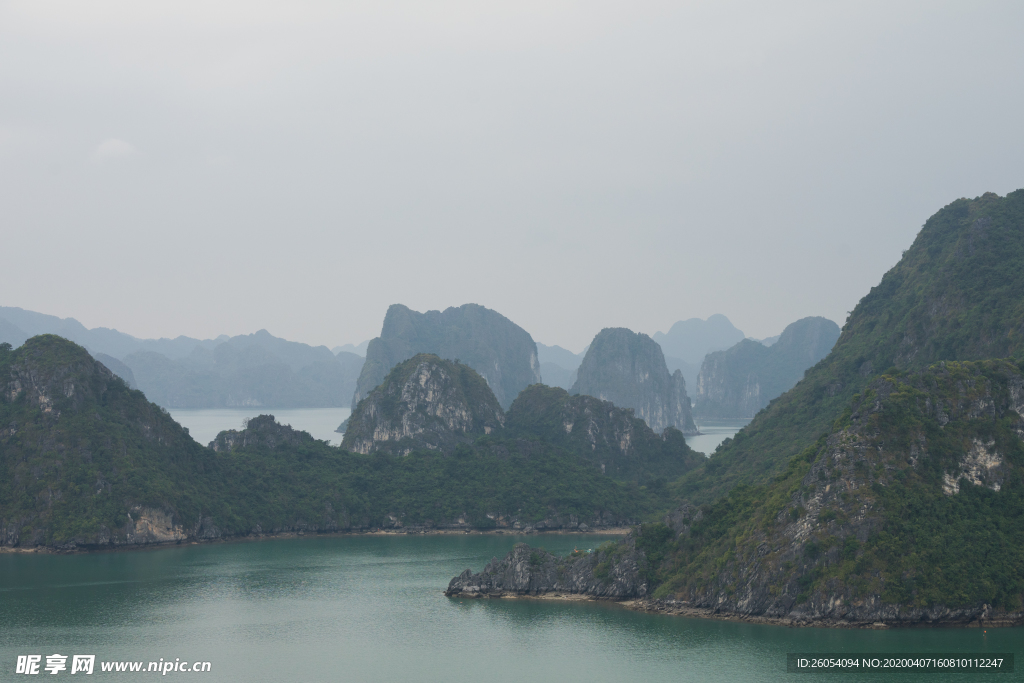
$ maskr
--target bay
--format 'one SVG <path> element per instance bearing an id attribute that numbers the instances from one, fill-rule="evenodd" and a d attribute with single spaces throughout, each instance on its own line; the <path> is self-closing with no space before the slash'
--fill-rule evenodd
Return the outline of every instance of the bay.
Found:
<path id="1" fill-rule="evenodd" d="M 169 411 L 173 419 L 188 429 L 191 436 L 199 443 L 206 446 L 223 430 L 234 429 L 243 429 L 243 421 L 262 414 L 272 414 L 280 424 L 290 425 L 295 429 L 308 432 L 315 438 L 327 441 L 336 446 L 340 444 L 343 435 L 334 431 L 351 413 L 350 408 L 314 408 L 292 409 L 254 408 L 216 408 L 214 409 L 173 409 Z"/>
<path id="2" fill-rule="evenodd" d="M 200 676 L 171 672 L 167 679 L 222 681 L 424 681 L 428 682 L 581 681 L 748 681 L 836 680 L 838 675 L 786 674 L 786 652 L 830 652 L 1015 651 L 1024 639 L 1023 629 L 916 629 L 887 631 L 789 628 L 638 613 L 610 603 L 539 600 L 478 600 L 445 598 L 442 592 L 451 578 L 468 567 L 478 571 L 493 556 L 503 556 L 514 543 L 525 540 L 557 553 L 595 546 L 610 537 L 598 535 L 529 535 L 363 535 L 295 538 L 79 555 L 0 553 L 0 680 L 10 680 L 19 654 L 96 654 L 98 661 L 210 661 L 212 672 Z M 838 676 L 838 680 L 966 680 L 964 674 Z M 153 674 L 102 673 L 98 663 L 91 681 L 152 679 Z M 1023 680 L 1019 673 L 996 676 L 1000 681 Z"/>
<path id="3" fill-rule="evenodd" d="M 740 418 L 712 419 L 695 419 L 696 425 L 700 434 L 686 437 L 687 444 L 693 449 L 706 455 L 711 455 L 719 444 L 726 439 L 733 436 L 744 427 L 751 422 L 752 418 Z"/>

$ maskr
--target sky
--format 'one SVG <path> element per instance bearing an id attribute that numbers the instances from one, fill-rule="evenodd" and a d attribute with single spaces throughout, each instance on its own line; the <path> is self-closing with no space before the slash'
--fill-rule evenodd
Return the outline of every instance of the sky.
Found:
<path id="1" fill-rule="evenodd" d="M 265 328 L 280 337 L 331 347 L 377 336 L 388 304 L 401 303 L 420 311 L 474 302 L 499 311 L 543 342 L 579 351 L 604 327 L 621 326 L 652 334 L 682 319 L 723 313 L 750 337 L 770 337 L 798 318 L 819 314 L 839 322 L 898 260 L 929 216 L 954 199 L 1023 188 L 1024 4 L 1017 2 L 586 2 L 540 1 L 192 2 L 0 0 L 0 302 L 147 337 L 235 335 Z"/>

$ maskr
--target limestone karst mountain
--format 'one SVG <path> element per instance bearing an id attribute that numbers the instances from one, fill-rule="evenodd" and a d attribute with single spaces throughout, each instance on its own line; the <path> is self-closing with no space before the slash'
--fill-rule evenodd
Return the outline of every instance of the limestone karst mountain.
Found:
<path id="1" fill-rule="evenodd" d="M 404 456 L 417 451 L 434 451 L 450 454 L 460 447 L 482 450 L 497 449 L 503 452 L 513 449 L 555 448 L 615 479 L 637 481 L 671 478 L 695 467 L 705 458 L 688 447 L 681 432 L 669 426 L 659 435 L 629 409 L 620 408 L 607 401 L 584 395 L 571 396 L 563 389 L 536 384 L 522 391 L 506 414 L 482 378 L 468 366 L 421 353 L 393 368 L 383 383 L 370 392 L 352 414 L 341 447 L 362 454 L 385 453 Z"/>
<path id="2" fill-rule="evenodd" d="M 753 417 L 773 399 L 790 389 L 802 378 L 805 371 L 827 355 L 840 335 L 840 329 L 834 322 L 820 317 L 808 317 L 788 325 L 776 342 L 769 346 L 746 338 L 728 350 L 708 354 L 704 360 L 695 390 L 693 412 L 696 417 L 737 418 Z"/>
<path id="3" fill-rule="evenodd" d="M 708 463 L 709 471 L 694 472 L 680 491 L 694 502 L 714 499 L 736 484 L 759 482 L 784 470 L 790 458 L 812 445 L 846 409 L 851 398 L 887 369 L 919 370 L 942 360 L 975 360 L 1024 356 L 1024 189 L 1000 197 L 992 192 L 971 200 L 959 198 L 928 219 L 900 260 L 860 302 L 850 314 L 832 351 L 816 365 L 790 390 L 776 399 L 733 439 L 724 443 Z"/>
<path id="4" fill-rule="evenodd" d="M 690 402 L 681 372 L 669 373 L 661 347 L 645 334 L 638 334 L 624 328 L 605 328 L 594 338 L 580 366 L 577 379 L 569 393 L 583 394 L 609 401 L 620 407 L 633 409 L 637 417 L 643 419 L 657 433 L 671 426 L 686 434 L 695 434 L 697 430 L 692 419 Z"/>
<path id="5" fill-rule="evenodd" d="M 434 354 L 418 354 L 393 368 L 383 382 L 358 404 L 349 419 L 341 448 L 364 454 L 381 451 L 405 455 L 417 449 L 426 449 L 452 452 L 457 444 L 470 444 L 475 438 L 503 428 L 505 416 L 493 393 L 480 375 L 466 365 L 442 359 Z"/>
<path id="6" fill-rule="evenodd" d="M 448 360 L 458 360 L 477 371 L 487 382 L 503 409 L 507 409 L 515 398 L 525 387 L 541 381 L 541 377 L 536 344 L 527 332 L 497 312 L 475 304 L 469 304 L 440 311 L 416 312 L 398 303 L 388 308 L 380 336 L 370 341 L 352 401 L 353 408 L 385 379 L 392 367 L 420 353 L 431 353 Z"/>
<path id="7" fill-rule="evenodd" d="M 198 444 L 167 413 L 128 386 L 80 346 L 51 334 L 31 338 L 15 351 L 0 345 L 0 502 L 0 545 L 103 546 L 178 540 L 211 532 L 212 526 L 204 521 L 218 502 L 207 478 L 211 465 L 207 450 Z"/>
<path id="8" fill-rule="evenodd" d="M 705 462 L 669 486 L 683 503 L 660 525 L 645 526 L 651 584 L 650 598 L 658 608 L 771 619 L 794 624 L 866 625 L 878 622 L 900 625 L 942 624 L 1010 625 L 1024 622 L 1024 530 L 1024 378 L 1024 189 L 1002 197 L 992 194 L 954 201 L 929 219 L 903 257 L 855 307 L 832 351 Z"/>
<path id="9" fill-rule="evenodd" d="M 534 384 L 522 392 L 507 413 L 506 432 L 518 437 L 537 439 L 575 453 L 581 458 L 598 466 L 604 474 L 622 479 L 643 480 L 674 477 L 699 465 L 704 461 L 704 455 L 690 449 L 680 431 L 669 426 L 659 435 L 629 409 L 617 407 L 612 402 L 585 395 L 571 395 L 563 389 Z"/>
<path id="10" fill-rule="evenodd" d="M 0 347 L 0 546 L 84 549 L 186 542 L 284 532 L 313 532 L 394 528 L 543 528 L 574 529 L 634 523 L 663 506 L 664 484 L 655 489 L 616 479 L 573 450 L 522 431 L 501 440 L 487 434 L 488 418 L 500 425 L 501 410 L 484 380 L 463 364 L 456 368 L 471 396 L 467 404 L 489 407 L 491 413 L 461 433 L 478 437 L 448 453 L 423 447 L 404 456 L 375 451 L 367 455 L 347 451 L 278 423 L 270 414 L 251 419 L 244 429 L 222 432 L 209 448 L 200 445 L 162 409 L 97 362 L 84 348 L 51 334 L 31 338 L 15 351 L 5 342 Z M 410 403 L 427 411 L 452 404 L 443 391 Z"/>
<path id="11" fill-rule="evenodd" d="M 709 353 L 730 348 L 744 338 L 744 333 L 738 329 L 723 314 L 713 314 L 706 319 L 692 318 L 674 323 L 667 333 L 657 332 L 651 336 L 662 348 L 670 373 L 680 369 L 691 393 L 696 384 L 698 374 L 705 356 Z"/>

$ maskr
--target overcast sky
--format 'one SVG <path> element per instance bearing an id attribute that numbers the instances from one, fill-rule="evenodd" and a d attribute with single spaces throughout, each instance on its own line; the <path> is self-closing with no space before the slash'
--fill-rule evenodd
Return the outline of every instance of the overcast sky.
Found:
<path id="1" fill-rule="evenodd" d="M 376 336 L 388 304 L 400 302 L 420 311 L 473 302 L 498 310 L 543 342 L 580 350 L 604 326 L 654 333 L 681 319 L 723 313 L 751 337 L 770 336 L 804 315 L 823 315 L 838 322 L 899 258 L 928 217 L 953 199 L 1024 188 L 1024 2 L 576 2 L 544 1 L 435 2 L 137 2 L 0 2 L 0 302 L 148 337 L 247 333 L 262 328 L 289 339 L 332 346 Z"/>

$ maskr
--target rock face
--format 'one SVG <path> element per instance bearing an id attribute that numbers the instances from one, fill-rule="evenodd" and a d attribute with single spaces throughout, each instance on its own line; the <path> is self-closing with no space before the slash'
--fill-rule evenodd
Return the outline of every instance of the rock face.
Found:
<path id="1" fill-rule="evenodd" d="M 703 463 L 705 458 L 688 447 L 681 432 L 673 427 L 667 427 L 660 436 L 629 409 L 620 408 L 608 401 L 584 395 L 570 395 L 563 389 L 535 385 L 523 390 L 506 415 L 508 432 L 528 438 L 538 438 L 576 453 L 600 467 L 602 472 L 617 478 L 641 479 L 655 477 L 673 478 Z"/>
<path id="2" fill-rule="evenodd" d="M 470 443 L 476 438 L 503 427 L 505 420 L 504 413 L 484 379 L 471 368 L 463 364 L 444 360 L 433 354 L 419 354 L 393 368 L 382 383 L 360 402 L 348 421 L 342 448 L 365 454 L 375 450 L 405 455 L 418 448 L 451 452 L 460 443 Z"/>
<path id="3" fill-rule="evenodd" d="M 483 376 L 503 409 L 507 409 L 522 389 L 541 380 L 536 344 L 528 333 L 497 312 L 475 304 L 467 304 L 457 308 L 419 313 L 396 303 L 388 309 L 380 336 L 372 340 L 367 347 L 366 361 L 358 380 L 352 402 L 354 407 L 384 380 L 391 368 L 419 353 L 434 354 L 448 360 L 459 360 Z"/>
<path id="4" fill-rule="evenodd" d="M 612 547 L 604 546 L 591 553 L 581 552 L 562 558 L 523 543 L 517 545 L 503 559 L 493 558 L 480 573 L 474 574 L 470 568 L 453 578 L 444 594 L 450 597 L 474 597 L 533 596 L 555 593 L 610 599 L 642 598 L 647 595 L 648 585 L 642 571 L 646 564 L 646 558 L 629 535 L 625 541 Z"/>
<path id="5" fill-rule="evenodd" d="M 606 328 L 595 337 L 578 371 L 578 378 L 569 393 L 587 395 L 611 402 L 623 408 L 630 408 L 654 430 L 660 433 L 668 427 L 673 427 L 688 435 L 697 433 L 691 414 L 690 402 L 681 372 L 669 374 L 661 347 L 647 335 L 634 333 L 626 328 Z"/>
<path id="6" fill-rule="evenodd" d="M 697 382 L 693 414 L 702 417 L 733 418 L 752 417 L 772 400 L 794 386 L 802 377 L 806 370 L 828 355 L 840 334 L 839 326 L 826 318 L 810 317 L 797 321 L 786 327 L 776 343 L 769 346 L 746 338 L 727 350 L 710 353 L 705 357 Z"/>

